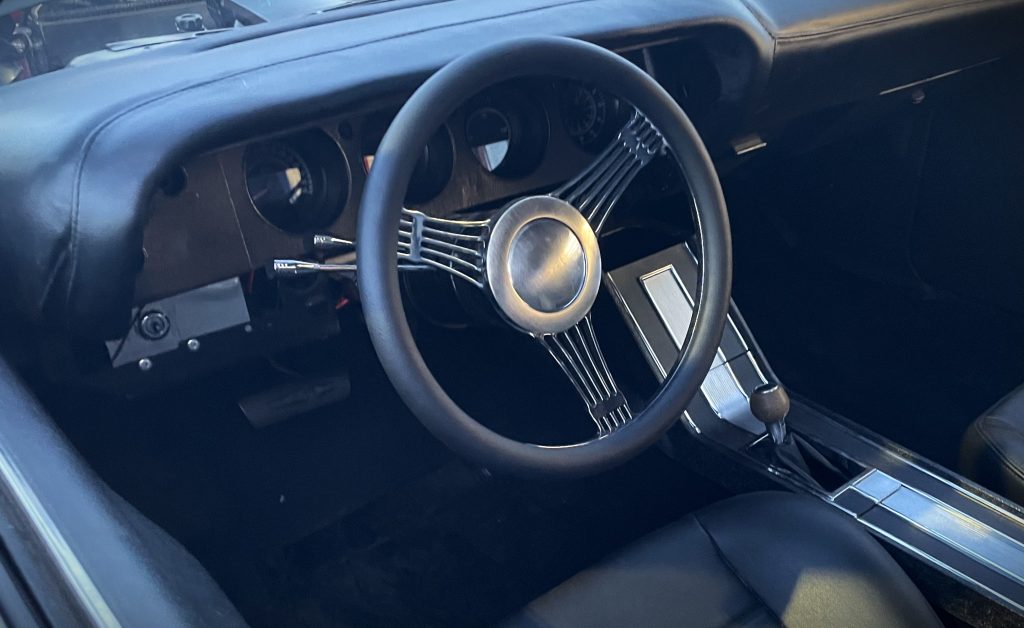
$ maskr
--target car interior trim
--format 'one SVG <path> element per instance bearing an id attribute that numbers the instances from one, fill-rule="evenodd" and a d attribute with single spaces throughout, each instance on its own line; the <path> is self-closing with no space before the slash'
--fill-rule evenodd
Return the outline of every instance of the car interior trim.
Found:
<path id="1" fill-rule="evenodd" d="M 934 567 L 956 578 L 960 581 L 1008 606 L 1016 612 L 1024 614 L 1024 606 L 1005 594 L 986 584 L 979 581 L 961 570 L 954 567 L 947 562 L 935 556 L 914 544 L 878 525 L 862 519 L 857 520 L 874 534 L 903 551 L 924 561 Z M 838 505 L 836 507 L 852 516 L 854 514 Z"/>
<path id="2" fill-rule="evenodd" d="M 868 498 L 874 507 L 882 508 L 952 548 L 969 556 L 1024 586 L 1024 544 L 977 519 L 920 490 L 907 485 L 882 471 L 872 467 L 827 498 L 834 504 L 862 521 L 866 512 L 853 512 L 841 504 L 850 491 Z M 1024 611 L 1023 606 L 1003 594 L 999 594 L 1004 601 Z M 976 579 L 960 574 L 980 585 Z M 942 562 L 944 568 L 951 569 L 949 564 Z"/>
<path id="3" fill-rule="evenodd" d="M 292 625 L 481 626 L 759 625 L 1024 626 L 1024 361 L 1024 294 L 1011 289 L 1024 267 L 1015 235 L 1024 229 L 1024 121 L 1024 0 L 301 0 L 260 8 L 264 0 L 16 0 L 0 4 L 0 106 L 6 123 L 0 150 L 0 289 L 0 515 L 0 628 L 5 625 L 215 627 Z"/>
<path id="4" fill-rule="evenodd" d="M 1018 541 L 931 496 L 896 481 L 896 488 L 887 494 L 869 494 L 862 488 L 866 478 L 852 484 L 851 488 L 875 500 L 877 504 L 924 530 L 934 537 L 975 557 L 1024 585 L 1024 545 Z M 868 475 L 886 475 L 875 468 Z"/>
<path id="5" fill-rule="evenodd" d="M 633 277 L 628 268 L 620 268 L 606 274 L 606 284 L 630 326 L 655 374 L 662 380 L 675 363 L 655 351 L 644 327 L 638 323 L 632 299 L 625 295 L 621 283 L 634 279 L 642 288 L 647 304 L 655 311 L 658 321 L 677 350 L 682 349 L 692 317 L 693 298 L 676 264 L 685 264 L 691 267 L 682 271 L 689 276 L 696 272 L 697 261 L 689 245 L 681 245 L 651 256 L 658 259 L 666 255 L 673 256 L 673 262 L 664 265 L 654 264 L 655 268 Z M 765 425 L 756 420 L 750 412 L 748 394 L 736 371 L 738 364 L 749 364 L 757 379 L 755 386 L 768 382 L 749 349 L 733 318 L 731 307 L 724 330 L 733 343 L 728 352 L 720 342 L 710 370 L 700 386 L 700 392 L 712 411 L 721 419 L 751 434 L 760 435 L 765 433 Z M 689 416 L 691 409 L 684 411 L 683 420 L 695 424 Z M 679 255 L 678 248 L 684 248 L 687 254 Z M 643 264 L 645 260 L 639 260 L 636 264 Z"/>
<path id="6" fill-rule="evenodd" d="M 0 477 L 6 490 L 13 502 L 19 506 L 22 515 L 29 524 L 36 537 L 61 577 L 63 583 L 93 626 L 115 628 L 121 625 L 117 617 L 32 488 L 11 457 L 4 443 L 0 440 Z"/>
<path id="7" fill-rule="evenodd" d="M 883 96 L 914 88 L 959 74 L 966 71 L 994 63 L 1000 60 L 1000 57 L 994 57 L 989 59 L 973 64 L 957 68 L 915 81 L 882 90 L 878 95 Z"/>
<path id="8" fill-rule="evenodd" d="M 1024 584 L 1019 578 L 1010 576 L 999 565 L 1003 554 L 1021 552 L 1019 558 L 1024 561 L 1024 522 L 1018 514 L 999 506 L 997 502 L 954 483 L 899 452 L 898 447 L 851 428 L 845 428 L 830 417 L 798 404 L 790 416 L 790 423 L 815 442 L 827 442 L 829 448 L 855 464 L 870 461 L 853 480 L 832 492 L 824 491 L 769 465 L 769 473 L 803 491 L 810 492 L 854 517 L 874 533 L 926 561 L 974 589 L 995 598 L 1017 612 L 1024 611 L 1013 590 Z M 683 418 L 695 437 L 732 448 L 740 459 L 749 460 L 753 451 L 766 446 L 766 437 L 743 436 L 715 427 L 714 422 L 733 425 L 696 409 L 694 403 Z M 641 326 L 638 315 L 629 308 L 630 299 L 616 288 L 632 274 L 609 279 L 616 303 L 635 327 L 634 332 L 654 371 L 663 368 L 676 344 L 668 333 L 659 332 L 656 342 L 649 337 L 653 330 Z M 920 474 L 940 482 L 944 489 L 953 489 L 943 499 L 935 496 Z M 745 353 L 755 366 L 765 358 L 758 348 Z M 758 347 L 746 329 L 741 340 L 744 347 Z M 649 256 L 649 267 L 659 268 L 662 253 Z M 648 326 L 664 326 L 663 321 L 656 317 L 643 318 Z M 993 542 L 984 538 L 990 532 L 1001 540 Z M 913 530 L 919 530 L 926 538 L 915 537 Z M 939 517 L 937 523 L 924 516 Z M 897 495 L 890 503 L 885 500 L 891 495 Z M 621 272 L 621 268 L 610 271 L 609 275 Z M 850 503 L 855 496 L 860 498 L 857 503 Z"/>

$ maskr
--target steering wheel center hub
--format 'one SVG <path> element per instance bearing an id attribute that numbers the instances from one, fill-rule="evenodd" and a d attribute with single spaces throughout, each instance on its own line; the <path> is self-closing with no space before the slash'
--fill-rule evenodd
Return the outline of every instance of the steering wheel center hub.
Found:
<path id="1" fill-rule="evenodd" d="M 516 292 L 525 302 L 536 310 L 547 313 L 558 312 L 572 304 L 584 286 L 586 275 L 587 259 L 581 243 L 571 229 L 561 222 L 548 218 L 541 218 L 525 224 L 512 241 L 508 264 L 508 272 L 511 283 Z"/>
<path id="2" fill-rule="evenodd" d="M 508 206 L 495 221 L 488 242 L 486 272 L 491 293 L 499 309 L 510 322 L 524 331 L 536 335 L 561 332 L 576 324 L 590 309 L 599 289 L 601 269 L 601 260 L 596 235 L 586 219 L 569 203 L 551 196 L 531 196 L 517 201 Z"/>

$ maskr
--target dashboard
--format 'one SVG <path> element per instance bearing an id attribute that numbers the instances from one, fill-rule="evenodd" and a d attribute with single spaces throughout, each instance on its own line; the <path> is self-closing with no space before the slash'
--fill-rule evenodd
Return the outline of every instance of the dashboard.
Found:
<path id="1" fill-rule="evenodd" d="M 362 190 L 378 145 L 402 101 L 387 101 L 322 119 L 310 125 L 264 134 L 190 158 L 166 172 L 153 198 L 150 219 L 144 232 L 144 264 L 136 284 L 136 302 L 142 304 L 266 266 L 274 259 L 309 255 L 313 233 L 353 240 Z M 579 172 L 613 139 L 629 116 L 629 105 L 589 84 L 544 78 L 523 78 L 487 89 L 470 99 L 431 137 L 413 173 L 405 198 L 406 206 L 440 218 L 498 208 L 506 200 L 536 191 L 547 191 Z M 642 67 L 645 54 L 638 49 L 626 57 Z"/>
<path id="2" fill-rule="evenodd" d="M 461 55 L 500 40 L 537 35 L 573 37 L 594 42 L 642 64 L 692 118 L 717 164 L 774 141 L 799 121 L 823 126 L 853 105 L 906 98 L 914 86 L 1019 52 L 1024 0 L 832 0 L 807 4 L 781 0 L 520 0 L 392 0 L 206 36 L 103 63 L 70 68 L 3 88 L 4 134 L 0 141 L 0 187 L 6 196 L 0 218 L 1 311 L 35 330 L 96 341 L 121 337 L 131 324 L 132 306 L 252 272 L 276 257 L 302 257 L 310 230 L 351 238 L 375 139 L 404 100 L 430 74 Z M 616 109 L 580 89 L 529 81 L 466 104 L 431 145 L 407 201 L 426 213 L 441 215 L 484 209 L 527 191 L 548 189 L 587 162 L 589 138 Z"/>

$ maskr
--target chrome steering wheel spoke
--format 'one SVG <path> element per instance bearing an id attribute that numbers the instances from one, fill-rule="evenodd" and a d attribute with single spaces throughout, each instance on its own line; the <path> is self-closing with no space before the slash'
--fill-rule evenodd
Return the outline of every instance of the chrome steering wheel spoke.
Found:
<path id="1" fill-rule="evenodd" d="M 595 334 L 589 313 L 576 324 L 562 332 L 535 336 L 556 361 L 570 381 L 587 407 L 588 413 L 597 427 L 598 436 L 604 436 L 623 426 L 634 417 L 626 399 L 618 387 L 608 367 Z"/>
<path id="2" fill-rule="evenodd" d="M 482 289 L 485 285 L 485 266 L 487 237 L 491 228 L 492 220 L 460 220 L 436 218 L 415 210 L 403 208 L 401 213 L 396 251 L 399 271 L 412 271 L 428 269 L 441 269 Z M 325 262 L 289 259 L 272 260 L 267 271 L 273 276 L 294 276 L 315 273 L 353 273 L 357 271 L 355 251 L 356 242 L 325 234 L 314 234 L 310 240 L 311 248 L 322 254 L 341 253 Z"/>
<path id="3" fill-rule="evenodd" d="M 615 140 L 582 172 L 552 194 L 576 207 L 587 219 L 595 232 L 599 233 L 608 217 L 625 190 L 641 170 L 656 156 L 665 150 L 666 144 L 661 134 L 643 114 L 635 109 L 630 119 L 619 132 Z"/>
<path id="4" fill-rule="evenodd" d="M 486 242 L 491 220 L 458 220 L 435 218 L 415 210 L 403 208 L 399 225 L 398 248 L 398 259 L 439 269 L 481 288 L 485 285 L 484 263 L 486 256 Z"/>

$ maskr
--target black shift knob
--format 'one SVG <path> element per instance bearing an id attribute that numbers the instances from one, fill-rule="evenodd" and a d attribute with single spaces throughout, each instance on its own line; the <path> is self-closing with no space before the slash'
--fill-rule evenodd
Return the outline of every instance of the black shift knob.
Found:
<path id="1" fill-rule="evenodd" d="M 755 418 L 768 425 L 783 422 L 790 411 L 790 399 L 784 388 L 778 383 L 769 383 L 756 387 L 749 398 L 750 409 Z"/>

